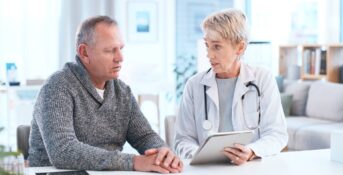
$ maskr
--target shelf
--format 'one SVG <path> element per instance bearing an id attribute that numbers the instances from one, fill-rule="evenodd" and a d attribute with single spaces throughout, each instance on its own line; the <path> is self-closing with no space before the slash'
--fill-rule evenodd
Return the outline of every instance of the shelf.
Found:
<path id="1" fill-rule="evenodd" d="M 296 45 L 292 44 L 288 45 L 279 45 L 279 75 L 292 79 L 292 78 L 296 77 L 300 78 L 304 80 L 313 80 L 324 79 L 331 82 L 340 82 L 339 75 L 339 67 L 343 65 L 343 43 L 336 43 L 332 44 L 302 44 Z M 296 69 L 293 67 L 298 67 Z M 291 76 L 296 75 L 298 76 Z"/>
<path id="2" fill-rule="evenodd" d="M 302 75 L 302 79 L 305 80 L 319 80 L 327 78 L 326 77 L 326 75 L 318 75 L 304 74 L 306 75 Z"/>

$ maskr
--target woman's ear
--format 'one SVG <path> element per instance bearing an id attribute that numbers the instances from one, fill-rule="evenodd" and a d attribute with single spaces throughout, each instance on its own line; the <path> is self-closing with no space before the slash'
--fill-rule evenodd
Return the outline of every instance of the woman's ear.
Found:
<path id="1" fill-rule="evenodd" d="M 244 41 L 240 41 L 242 42 L 239 42 L 237 46 L 237 50 L 236 54 L 238 55 L 242 55 L 244 52 L 247 46 L 246 42 Z"/>
<path id="2" fill-rule="evenodd" d="M 86 44 L 80 44 L 78 47 L 77 51 L 80 58 L 84 64 L 89 64 L 90 61 L 88 53 L 88 48 Z"/>

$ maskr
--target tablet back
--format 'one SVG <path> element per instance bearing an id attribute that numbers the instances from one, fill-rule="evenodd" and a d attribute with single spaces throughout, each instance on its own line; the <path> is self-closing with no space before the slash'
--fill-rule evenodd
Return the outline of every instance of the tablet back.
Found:
<path id="1" fill-rule="evenodd" d="M 190 163 L 192 165 L 198 164 L 213 163 L 220 163 L 229 162 L 229 160 L 223 153 L 224 148 L 227 147 L 232 147 L 234 143 L 239 143 L 244 145 L 250 143 L 252 139 L 253 135 L 253 131 L 240 131 L 236 132 L 228 132 L 215 134 L 208 137 L 202 146 L 198 149 Z"/>

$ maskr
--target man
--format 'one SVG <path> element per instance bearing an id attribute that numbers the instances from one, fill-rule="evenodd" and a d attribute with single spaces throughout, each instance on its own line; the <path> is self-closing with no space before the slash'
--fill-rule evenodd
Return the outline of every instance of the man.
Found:
<path id="1" fill-rule="evenodd" d="M 37 99 L 33 116 L 32 126 L 30 138 L 29 161 L 30 166 L 54 166 L 58 168 L 69 169 L 102 170 L 122 170 L 153 171 L 163 173 L 176 173 L 182 171 L 183 165 L 179 158 L 168 148 L 163 140 L 153 131 L 141 112 L 128 86 L 118 79 L 119 73 L 123 59 L 122 52 L 124 45 L 116 21 L 106 16 L 97 16 L 84 21 L 79 28 L 76 38 L 77 54 L 75 63 L 66 63 L 65 67 L 51 76 L 41 90 Z M 143 155 L 126 154 L 121 151 L 126 140 Z"/>

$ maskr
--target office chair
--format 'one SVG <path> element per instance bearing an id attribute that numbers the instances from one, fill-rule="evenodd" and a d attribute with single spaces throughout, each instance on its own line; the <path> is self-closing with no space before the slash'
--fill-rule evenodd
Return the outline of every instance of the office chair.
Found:
<path id="1" fill-rule="evenodd" d="M 30 125 L 19 125 L 17 128 L 17 150 L 23 153 L 24 159 L 25 160 L 27 160 L 29 153 L 28 154 L 29 144 L 29 137 L 31 128 Z"/>
<path id="2" fill-rule="evenodd" d="M 141 108 L 144 103 L 147 102 L 151 102 L 156 106 L 157 114 L 157 123 L 153 123 L 151 124 L 157 127 L 156 130 L 157 128 L 157 133 L 160 134 L 160 119 L 159 102 L 159 95 L 155 94 L 139 94 L 138 97 L 138 104 L 140 108 Z M 148 117 L 147 115 L 146 117 Z"/>

